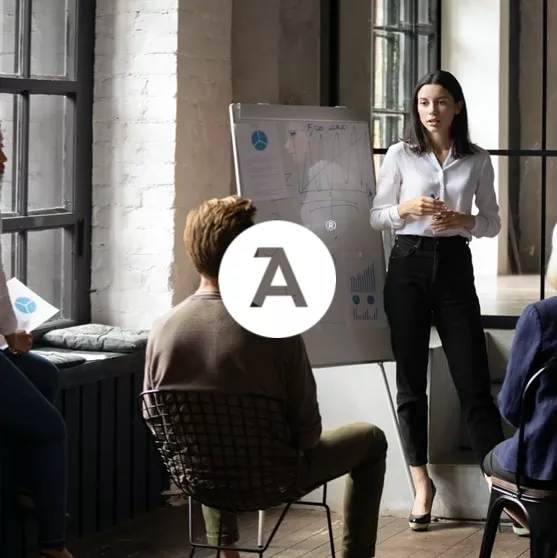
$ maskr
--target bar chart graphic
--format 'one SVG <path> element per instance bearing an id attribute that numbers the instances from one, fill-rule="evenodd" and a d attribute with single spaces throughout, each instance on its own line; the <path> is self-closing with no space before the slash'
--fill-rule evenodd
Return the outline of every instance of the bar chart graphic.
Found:
<path id="1" fill-rule="evenodd" d="M 363 268 L 364 261 L 352 260 L 349 266 L 348 279 L 349 283 L 350 299 L 348 305 L 350 321 L 355 324 L 365 325 L 365 323 L 376 322 L 379 320 L 379 313 L 378 294 L 376 288 L 376 278 L 374 264 L 367 265 Z"/>
<path id="2" fill-rule="evenodd" d="M 373 263 L 371 266 L 367 266 L 363 271 L 356 274 L 350 277 L 350 289 L 352 293 L 362 293 L 366 292 L 370 293 L 374 293 L 376 289 L 375 286 L 375 273 Z"/>

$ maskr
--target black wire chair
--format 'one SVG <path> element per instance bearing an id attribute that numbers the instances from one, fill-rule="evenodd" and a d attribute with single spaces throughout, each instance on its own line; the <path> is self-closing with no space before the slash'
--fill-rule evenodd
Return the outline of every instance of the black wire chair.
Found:
<path id="1" fill-rule="evenodd" d="M 529 487 L 523 475 L 525 458 L 527 447 L 524 437 L 524 428 L 531 416 L 535 403 L 535 397 L 540 379 L 545 375 L 555 391 L 557 387 L 557 363 L 551 363 L 535 373 L 527 383 L 522 394 L 519 430 L 519 440 L 515 479 L 514 483 L 492 476 L 492 484 L 490 500 L 479 558 L 489 558 L 491 555 L 501 515 L 505 507 L 521 509 L 527 519 L 530 532 L 530 558 L 555 558 L 557 551 L 557 490 L 548 490 Z M 557 433 L 553 442 L 557 442 Z"/>
<path id="2" fill-rule="evenodd" d="M 331 557 L 335 556 L 331 514 L 327 501 L 327 484 L 322 484 L 322 498 L 319 502 L 300 501 L 301 497 L 315 489 L 300 491 L 297 483 L 298 467 L 302 454 L 291 447 L 291 434 L 283 403 L 270 397 L 249 394 L 235 395 L 203 391 L 175 390 L 148 390 L 139 395 L 142 416 L 152 434 L 165 467 L 176 485 L 189 499 L 189 539 L 191 547 L 190 558 L 198 548 L 210 548 L 219 551 L 230 549 L 262 555 L 268 548 L 292 504 L 324 507 L 326 511 Z M 213 509 L 237 513 L 259 511 L 257 547 L 233 547 L 221 544 L 222 518 L 219 533 L 219 544 L 204 544 L 193 541 L 192 499 Z M 264 510 L 284 504 L 284 508 L 267 541 L 263 542 Z"/>

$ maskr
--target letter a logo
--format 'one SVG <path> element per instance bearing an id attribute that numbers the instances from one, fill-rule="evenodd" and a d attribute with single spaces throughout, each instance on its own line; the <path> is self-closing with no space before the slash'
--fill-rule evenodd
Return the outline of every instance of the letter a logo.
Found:
<path id="1" fill-rule="evenodd" d="M 219 273 L 219 283 L 222 300 L 231 316 L 244 328 L 260 336 L 275 338 L 288 337 L 303 333 L 319 322 L 331 305 L 336 290 L 336 273 L 333 259 L 327 247 L 317 235 L 305 227 L 288 221 L 272 220 L 252 226 L 235 239 L 224 254 Z"/>
<path id="2" fill-rule="evenodd" d="M 256 251 L 255 257 L 270 257 L 270 262 L 263 277 L 252 304 L 254 306 L 263 306 L 266 296 L 287 296 L 291 297 L 297 307 L 307 306 L 298 282 L 295 277 L 294 273 L 283 248 L 278 247 L 276 248 L 261 248 Z M 286 281 L 286 285 L 282 286 L 277 286 L 271 284 L 276 275 L 276 271 L 280 269 Z"/>

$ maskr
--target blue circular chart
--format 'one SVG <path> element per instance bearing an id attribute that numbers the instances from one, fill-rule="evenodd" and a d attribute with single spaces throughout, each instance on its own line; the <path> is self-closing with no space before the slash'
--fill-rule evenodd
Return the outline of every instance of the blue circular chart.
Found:
<path id="1" fill-rule="evenodd" d="M 18 297 L 15 301 L 14 306 L 15 304 L 16 309 L 23 314 L 31 314 L 35 312 L 37 308 L 37 305 L 35 301 L 29 298 L 25 297 Z"/>
<path id="2" fill-rule="evenodd" d="M 354 295 L 352 298 L 352 299 L 354 303 L 355 304 L 359 304 L 360 302 L 360 297 L 358 295 Z"/>
<path id="3" fill-rule="evenodd" d="M 375 297 L 372 295 L 368 295 L 367 297 L 367 301 L 369 305 L 373 305 L 375 301 Z"/>
<path id="4" fill-rule="evenodd" d="M 252 145 L 259 151 L 265 150 L 268 144 L 268 137 L 262 130 L 258 130 L 253 132 L 251 137 Z"/>

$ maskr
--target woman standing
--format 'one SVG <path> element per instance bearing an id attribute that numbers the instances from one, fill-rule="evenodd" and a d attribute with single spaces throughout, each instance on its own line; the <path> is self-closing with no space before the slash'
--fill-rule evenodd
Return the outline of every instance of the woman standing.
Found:
<path id="1" fill-rule="evenodd" d="M 19 473 L 30 486 L 34 500 L 30 503 L 35 509 L 39 537 L 40 555 L 49 558 L 73 558 L 65 546 L 66 530 L 66 430 L 64 420 L 53 404 L 58 390 L 58 368 L 42 357 L 29 353 L 32 345 L 32 336 L 26 332 L 17 328 L 17 321 L 9 296 L 4 270 L 0 259 L 0 332 L 4 337 L 8 346 L 5 350 L 0 350 L 0 431 L 10 437 L 18 453 Z M 6 158 L 3 151 L 2 136 L 0 131 L 0 184 L 4 173 Z M 2 222 L 0 217 L 0 234 L 2 230 Z"/>
<path id="2" fill-rule="evenodd" d="M 397 407 L 402 436 L 416 492 L 409 523 L 413 530 L 428 530 L 435 489 L 427 471 L 428 407 L 426 391 L 430 329 L 434 322 L 443 345 L 468 429 L 475 458 L 480 465 L 487 453 L 503 439 L 500 417 L 491 395 L 487 355 L 479 303 L 475 288 L 471 253 L 468 245 L 471 237 L 494 237 L 499 233 L 501 225 L 494 187 L 494 173 L 489 154 L 470 142 L 466 106 L 461 86 L 453 75 L 445 71 L 436 71 L 423 77 L 414 91 L 409 129 L 405 139 L 389 148 L 378 175 L 376 194 L 371 211 L 371 226 L 377 230 L 391 229 L 396 231 L 396 239 L 390 257 L 384 292 L 385 308 L 391 330 L 391 341 L 397 369 Z M 479 214 L 471 214 L 473 197 Z"/>

